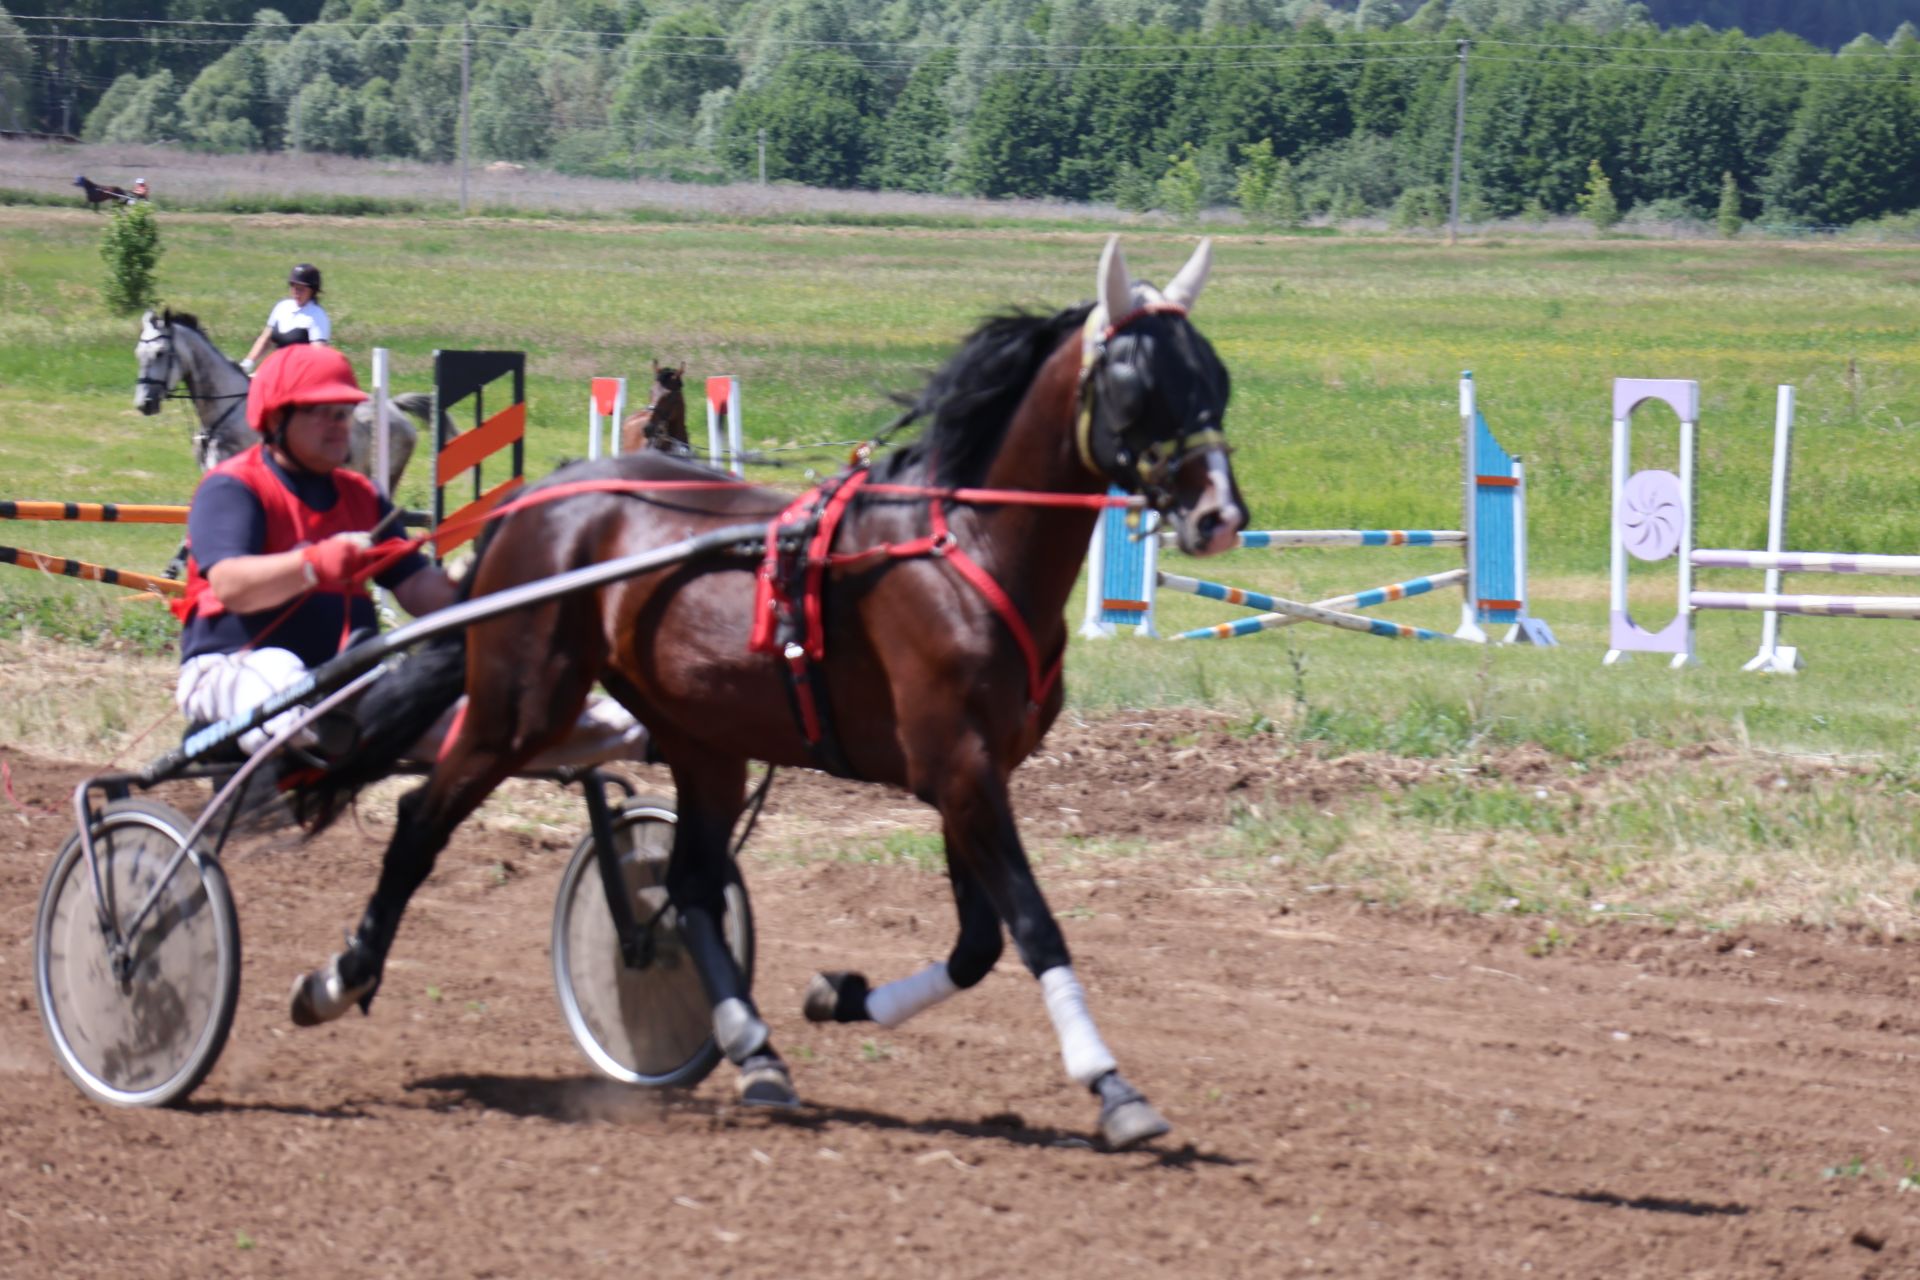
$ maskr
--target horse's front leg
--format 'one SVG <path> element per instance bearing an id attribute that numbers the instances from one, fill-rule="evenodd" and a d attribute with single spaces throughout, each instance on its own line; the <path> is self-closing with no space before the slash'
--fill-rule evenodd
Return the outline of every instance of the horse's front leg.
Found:
<path id="1" fill-rule="evenodd" d="M 746 771 L 744 760 L 704 752 L 683 739 L 663 735 L 658 743 L 675 776 L 677 818 L 666 880 L 669 899 L 678 917 L 681 936 L 709 999 L 716 1042 L 738 1069 L 741 1100 L 752 1105 L 791 1107 L 799 1103 L 788 1069 L 772 1045 L 770 1029 L 757 1013 L 744 977 L 721 931 L 732 829 L 742 806 Z"/>
<path id="2" fill-rule="evenodd" d="M 939 780 L 930 789 L 940 811 L 962 932 L 947 963 L 870 991 L 859 975 L 821 975 L 809 990 L 807 1013 L 817 1020 L 857 1020 L 864 1016 L 891 1026 L 983 978 L 1000 953 L 999 924 L 1004 921 L 1027 968 L 1039 979 L 1069 1077 L 1100 1097 L 1100 1132 L 1112 1148 L 1125 1148 L 1168 1132 L 1170 1125 L 1123 1077 L 1092 1020 L 1063 935 L 1040 890 L 1020 842 L 1005 784 L 985 744 L 977 740 L 960 742 L 931 776 Z"/>

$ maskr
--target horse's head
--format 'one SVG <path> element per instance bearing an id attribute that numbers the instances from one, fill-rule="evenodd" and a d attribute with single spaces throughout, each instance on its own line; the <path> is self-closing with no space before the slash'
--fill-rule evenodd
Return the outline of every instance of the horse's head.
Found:
<path id="1" fill-rule="evenodd" d="M 663 366 L 654 360 L 653 365 L 655 394 L 653 398 L 656 403 L 666 394 L 683 392 L 685 363 L 680 366 Z"/>
<path id="2" fill-rule="evenodd" d="M 1231 384 L 1225 366 L 1187 318 L 1211 268 L 1210 241 L 1204 241 L 1164 291 L 1130 279 L 1115 236 L 1109 240 L 1100 263 L 1098 300 L 1085 327 L 1077 438 L 1082 461 L 1124 489 L 1139 493 L 1175 523 L 1179 548 L 1188 554 L 1209 555 L 1231 548 L 1248 517 L 1232 471 L 1222 427 Z"/>
<path id="3" fill-rule="evenodd" d="M 135 349 L 139 370 L 133 404 L 142 414 L 151 416 L 160 412 L 164 402 L 182 376 L 183 366 L 174 346 L 173 318 L 170 313 L 149 310 L 143 314 L 141 333 Z"/>

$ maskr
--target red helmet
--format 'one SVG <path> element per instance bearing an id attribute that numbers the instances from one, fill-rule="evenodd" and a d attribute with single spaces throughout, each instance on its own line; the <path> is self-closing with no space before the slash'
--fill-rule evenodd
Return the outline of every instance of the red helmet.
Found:
<path id="1" fill-rule="evenodd" d="M 360 389 L 348 358 L 332 346 L 319 344 L 295 344 L 277 350 L 264 361 L 252 380 L 247 399 L 247 421 L 256 432 L 266 433 L 282 408 L 300 406 L 363 402 L 371 398 Z"/>

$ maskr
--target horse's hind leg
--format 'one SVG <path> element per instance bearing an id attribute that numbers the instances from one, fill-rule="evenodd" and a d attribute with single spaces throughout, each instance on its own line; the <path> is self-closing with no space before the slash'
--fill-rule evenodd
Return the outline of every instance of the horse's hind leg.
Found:
<path id="1" fill-rule="evenodd" d="M 677 822 L 667 877 L 668 894 L 678 916 L 681 935 L 711 1004 L 716 1042 L 739 1070 L 742 1101 L 755 1105 L 792 1106 L 798 1102 L 788 1070 L 772 1045 L 770 1031 L 754 1006 L 743 974 L 725 943 L 721 929 L 732 828 L 741 808 L 746 772 L 742 759 L 704 755 L 683 742 L 661 743 L 672 768 L 676 787 Z"/>

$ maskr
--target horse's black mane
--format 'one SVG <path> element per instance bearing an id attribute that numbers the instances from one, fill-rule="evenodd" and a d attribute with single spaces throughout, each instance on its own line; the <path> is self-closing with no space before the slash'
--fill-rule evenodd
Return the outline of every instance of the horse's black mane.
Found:
<path id="1" fill-rule="evenodd" d="M 163 311 L 163 319 L 169 324 L 179 324 L 193 329 L 205 335 L 206 331 L 202 326 L 195 314 L 168 309 Z"/>
<path id="2" fill-rule="evenodd" d="M 900 479 L 908 471 L 926 465 L 932 468 L 925 480 L 942 486 L 976 483 L 998 449 L 1018 405 L 1041 368 L 1066 335 L 1083 326 L 1093 306 L 1084 304 L 1047 316 L 1018 309 L 990 317 L 980 325 L 916 396 L 897 398 L 906 410 L 896 422 L 896 429 L 920 420 L 925 424 L 917 438 L 888 454 L 876 469 L 876 479 Z"/>

